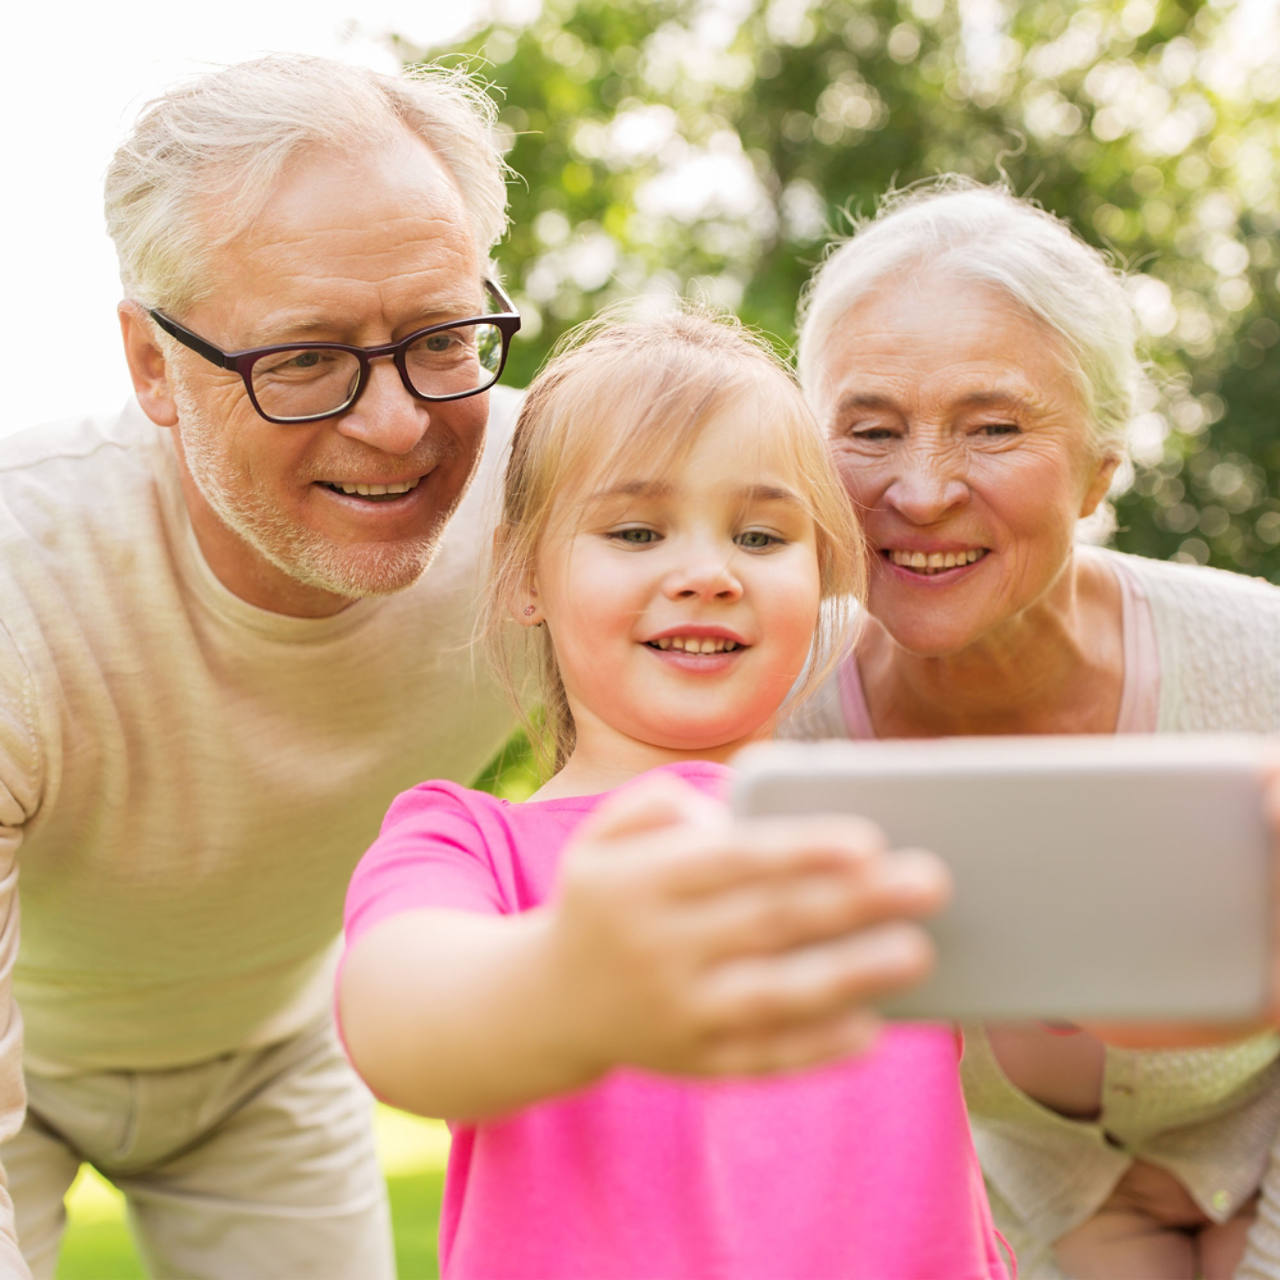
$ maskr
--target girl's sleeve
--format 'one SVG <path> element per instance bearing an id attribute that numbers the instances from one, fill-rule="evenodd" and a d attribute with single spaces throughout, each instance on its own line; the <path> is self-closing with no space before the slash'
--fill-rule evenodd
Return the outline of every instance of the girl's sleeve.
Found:
<path id="1" fill-rule="evenodd" d="M 380 834 L 355 869 L 346 897 L 344 928 L 348 947 L 377 922 L 394 915 L 420 909 L 447 908 L 495 915 L 510 911 L 483 829 L 488 825 L 476 810 L 488 798 L 446 782 L 427 782 L 399 796 L 386 814 Z"/>

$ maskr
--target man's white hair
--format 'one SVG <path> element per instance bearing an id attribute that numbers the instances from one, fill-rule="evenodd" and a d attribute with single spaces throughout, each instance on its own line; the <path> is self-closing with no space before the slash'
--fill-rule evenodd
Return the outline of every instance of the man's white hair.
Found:
<path id="1" fill-rule="evenodd" d="M 230 66 L 184 83 L 147 104 L 132 133 L 115 153 L 104 180 L 107 229 L 116 246 L 124 295 L 146 305 L 180 311 L 207 293 L 211 255 L 243 230 L 263 208 L 291 160 L 306 149 L 319 147 L 356 156 L 394 142 L 408 133 L 422 139 L 440 159 L 460 191 L 478 250 L 485 258 L 506 229 L 506 167 L 494 137 L 495 106 L 487 94 L 462 70 L 440 67 L 414 68 L 397 77 L 319 57 L 275 55 Z"/>
<path id="2" fill-rule="evenodd" d="M 821 373 L 827 341 L 846 313 L 862 299 L 897 280 L 943 277 L 970 280 L 997 288 L 1059 335 L 1074 365 L 1073 372 L 1093 427 L 1095 445 L 1102 451 L 1123 454 L 1136 391 L 1142 376 L 1132 307 L 1121 273 L 1058 218 L 1002 187 L 982 186 L 958 175 L 945 175 L 887 195 L 873 218 L 859 225 L 851 236 L 834 244 L 808 284 L 802 301 L 798 361 L 801 382 L 811 394 Z"/>

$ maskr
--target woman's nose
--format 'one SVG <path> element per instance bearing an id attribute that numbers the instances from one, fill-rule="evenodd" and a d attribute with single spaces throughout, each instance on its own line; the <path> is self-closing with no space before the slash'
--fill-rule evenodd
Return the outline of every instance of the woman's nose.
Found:
<path id="1" fill-rule="evenodd" d="M 894 510 L 913 523 L 924 525 L 933 523 L 968 501 L 969 491 L 962 459 L 955 456 L 948 450 L 917 449 L 904 451 L 895 474 L 885 491 L 885 500 Z"/>

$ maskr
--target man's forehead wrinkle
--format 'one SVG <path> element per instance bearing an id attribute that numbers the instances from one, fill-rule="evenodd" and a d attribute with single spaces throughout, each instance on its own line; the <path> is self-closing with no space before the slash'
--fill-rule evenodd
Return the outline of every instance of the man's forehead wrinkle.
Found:
<path id="1" fill-rule="evenodd" d="M 424 252 L 459 259 L 478 259 L 467 235 L 461 233 L 457 220 L 444 214 L 426 218 L 420 213 L 408 212 L 381 219 L 382 228 L 389 233 L 398 226 L 404 229 L 401 234 L 388 234 L 379 245 L 372 245 L 365 229 L 345 226 L 287 225 L 276 228 L 275 234 L 265 235 L 266 227 L 257 228 L 258 235 L 246 236 L 225 247 L 222 260 L 233 266 L 238 262 L 257 271 L 298 257 L 298 267 L 322 269 L 330 263 L 341 263 L 343 259 L 359 265 L 381 262 L 422 262 Z"/>
<path id="2" fill-rule="evenodd" d="M 215 261 L 215 292 L 229 302 L 236 332 L 223 334 L 224 340 L 246 346 L 291 340 L 290 326 L 304 338 L 307 330 L 366 324 L 380 317 L 388 328 L 484 311 L 481 262 L 466 228 L 442 212 L 428 219 L 409 209 L 380 223 L 378 237 L 371 239 L 366 230 L 340 225 L 259 226 L 241 242 L 229 245 Z"/>

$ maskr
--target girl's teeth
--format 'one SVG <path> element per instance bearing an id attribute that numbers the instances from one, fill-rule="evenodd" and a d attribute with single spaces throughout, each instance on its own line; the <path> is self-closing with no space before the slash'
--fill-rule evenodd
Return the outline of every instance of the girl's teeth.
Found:
<path id="1" fill-rule="evenodd" d="M 663 637 L 654 642 L 658 648 L 665 651 L 673 648 L 687 653 L 704 654 L 735 651 L 739 646 L 735 641 L 705 637 L 677 637 Z"/>

